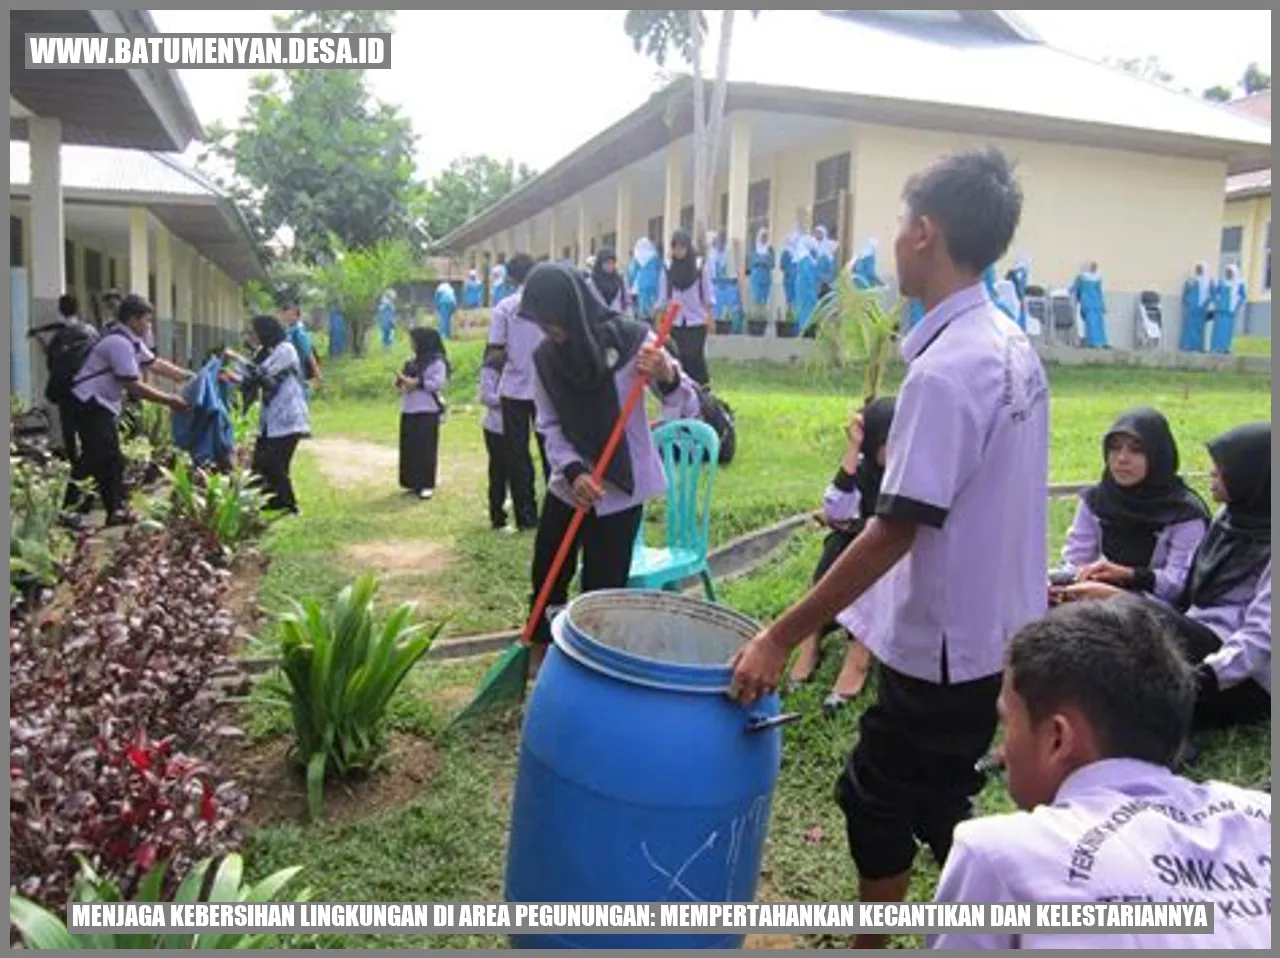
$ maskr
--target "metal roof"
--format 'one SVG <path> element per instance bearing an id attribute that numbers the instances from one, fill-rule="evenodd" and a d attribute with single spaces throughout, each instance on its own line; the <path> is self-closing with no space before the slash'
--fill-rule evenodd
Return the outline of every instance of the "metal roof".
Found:
<path id="1" fill-rule="evenodd" d="M 63 143 L 104 145 L 143 149 L 183 151 L 192 140 L 202 138 L 201 125 L 175 70 L 148 67 L 123 68 L 116 70 L 26 70 L 26 33 L 79 33 L 113 35 L 150 35 L 158 32 L 147 10 L 10 10 L 10 97 L 37 116 L 61 120 Z M 26 118 L 10 116 L 11 138 L 26 139 Z"/>
<path id="2" fill-rule="evenodd" d="M 1271 195 L 1271 169 L 1267 169 L 1249 172 L 1230 177 L 1227 181 L 1226 191 L 1229 199 L 1242 199 L 1247 197 Z"/>
<path id="3" fill-rule="evenodd" d="M 121 207 L 144 206 L 176 234 L 190 244 L 239 282 L 266 275 L 252 234 L 235 202 L 199 173 L 186 168 L 175 157 L 145 151 L 85 146 L 63 146 L 60 152 L 63 201 Z M 10 141 L 10 196 L 28 196 L 30 189 L 30 151 L 27 142 Z"/>

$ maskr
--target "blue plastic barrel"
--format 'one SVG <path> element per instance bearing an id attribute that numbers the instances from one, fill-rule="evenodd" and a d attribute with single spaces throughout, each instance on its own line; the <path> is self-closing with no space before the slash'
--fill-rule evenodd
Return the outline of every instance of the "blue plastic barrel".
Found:
<path id="1" fill-rule="evenodd" d="M 732 654 L 760 629 L 753 621 L 707 602 L 663 592 L 620 590 L 588 593 L 572 602 L 553 622 L 554 641 L 526 706 L 508 847 L 505 896 L 508 903 L 561 902 L 747 903 L 754 900 L 781 754 L 781 731 L 776 725 L 753 730 L 754 723 L 778 718 L 779 702 L 774 694 L 746 709 L 727 698 Z M 743 934 L 626 934 L 512 935 L 511 944 L 518 948 L 739 948 Z"/>

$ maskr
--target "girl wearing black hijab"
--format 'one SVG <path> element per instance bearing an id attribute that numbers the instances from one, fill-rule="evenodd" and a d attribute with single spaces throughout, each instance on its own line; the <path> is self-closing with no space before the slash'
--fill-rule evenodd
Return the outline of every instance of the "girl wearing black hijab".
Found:
<path id="1" fill-rule="evenodd" d="M 594 292 L 598 294 L 604 305 L 617 314 L 623 315 L 629 312 L 629 299 L 622 276 L 618 273 L 616 252 L 611 248 L 605 246 L 597 254 L 591 270 L 590 284 Z"/>
<path id="2" fill-rule="evenodd" d="M 396 377 L 396 386 L 402 394 L 402 412 L 400 424 L 400 455 L 399 480 L 401 487 L 425 501 L 433 498 L 437 477 L 440 417 L 444 411 L 444 403 L 440 393 L 444 388 L 449 374 L 449 366 L 443 342 L 437 330 L 431 327 L 416 327 L 410 330 L 410 339 L 415 353 Z"/>
<path id="3" fill-rule="evenodd" d="M 1099 581 L 1171 602 L 1179 597 L 1194 555 L 1211 519 L 1204 501 L 1180 478 L 1178 449 L 1167 419 L 1155 409 L 1141 407 L 1122 414 L 1103 438 L 1104 469 L 1100 482 L 1083 492 L 1063 552 L 1063 573 L 1075 572 L 1076 581 Z"/>
<path id="4" fill-rule="evenodd" d="M 1153 603 L 1168 619 L 1189 660 L 1198 666 L 1197 726 L 1218 726 L 1262 720 L 1270 715 L 1271 701 L 1271 423 L 1258 421 L 1229 431 L 1207 444 L 1213 463 L 1211 486 L 1214 499 L 1224 504 L 1198 549 L 1184 588 L 1172 608 L 1162 603 Z M 1067 588 L 1067 598 L 1103 598 L 1117 589 L 1092 582 Z"/>
<path id="5" fill-rule="evenodd" d="M 646 500 L 665 492 L 665 474 L 648 426 L 644 403 L 637 403 L 626 423 L 622 439 L 598 485 L 591 474 L 621 414 L 622 404 L 638 376 L 644 375 L 665 406 L 684 408 L 691 400 L 694 386 L 671 355 L 655 346 L 655 337 L 647 325 L 626 319 L 604 306 L 580 273 L 561 264 L 542 263 L 528 273 L 519 312 L 539 326 L 545 337 L 534 353 L 537 428 L 544 436 L 552 474 L 539 520 L 532 567 L 533 599 L 539 593 L 577 506 L 589 509 L 571 552 L 550 594 L 549 611 L 565 604 L 582 550 L 582 591 L 626 587 L 633 547 Z M 535 667 L 550 639 L 550 611 L 536 632 Z"/>
<path id="6" fill-rule="evenodd" d="M 708 326 L 711 321 L 714 304 L 714 295 L 710 279 L 700 267 L 696 251 L 687 232 L 678 229 L 672 236 L 670 246 L 671 257 L 660 278 L 655 315 L 660 316 L 668 304 L 675 303 L 681 307 L 671 333 L 685 370 L 699 385 L 708 386 L 710 382 L 705 356 L 705 348 Z"/>
<path id="7" fill-rule="evenodd" d="M 255 443 L 251 464 L 252 469 L 270 496 L 266 508 L 295 514 L 299 512 L 291 480 L 291 463 L 300 440 L 310 434 L 309 417 L 301 361 L 282 323 L 274 316 L 261 314 L 251 320 L 251 337 L 258 347 L 251 361 L 227 349 L 225 355 L 240 362 L 239 375 L 228 377 L 242 382 L 247 402 L 260 397 L 260 434 Z"/>
<path id="8" fill-rule="evenodd" d="M 829 530 L 813 578 L 815 583 L 821 579 L 874 515 L 887 457 L 887 441 L 895 407 L 894 397 L 883 397 L 872 401 L 849 429 L 848 444 L 840 466 L 825 495 L 821 520 Z M 831 692 L 824 701 L 824 711 L 832 715 L 864 688 L 870 661 L 869 651 L 850 629 L 842 667 Z M 837 628 L 837 623 L 829 623 L 827 627 L 801 644 L 791 672 L 792 688 L 810 681 L 820 664 L 822 637 Z M 842 622 L 853 608 L 870 606 L 864 599 L 839 616 Z"/>

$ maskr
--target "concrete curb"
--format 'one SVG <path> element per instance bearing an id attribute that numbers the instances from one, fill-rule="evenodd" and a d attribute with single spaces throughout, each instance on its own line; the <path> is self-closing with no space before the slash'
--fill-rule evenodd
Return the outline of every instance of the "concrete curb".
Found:
<path id="1" fill-rule="evenodd" d="M 803 527 L 812 522 L 814 513 L 807 512 L 786 518 L 765 528 L 747 533 L 725 544 L 710 554 L 709 563 L 712 576 L 717 582 L 729 582 L 751 574 L 769 561 L 777 551 Z M 503 650 L 521 638 L 518 629 L 499 632 L 437 640 L 425 658 L 435 661 L 450 661 L 473 657 Z M 275 667 L 278 661 L 273 657 L 240 658 L 237 663 L 243 671 L 252 674 L 261 674 Z M 1094 483 L 1088 481 L 1050 485 L 1049 494 L 1051 499 L 1066 498 L 1076 495 Z M 681 592 L 701 591 L 702 585 L 698 578 L 694 577 L 677 584 Z M 1203 474 L 1189 474 L 1186 478 L 1203 478 Z"/>

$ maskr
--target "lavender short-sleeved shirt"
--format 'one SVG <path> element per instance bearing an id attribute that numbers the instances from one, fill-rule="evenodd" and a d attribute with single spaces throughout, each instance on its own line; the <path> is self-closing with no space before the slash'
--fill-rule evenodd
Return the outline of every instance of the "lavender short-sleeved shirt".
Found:
<path id="1" fill-rule="evenodd" d="M 623 431 L 631 458 L 634 489 L 630 495 L 605 482 L 603 499 L 595 505 L 595 513 L 602 517 L 622 512 L 663 493 L 667 486 L 661 459 L 654 443 L 643 403 L 637 403 Z M 570 485 L 564 475 L 566 467 L 579 462 L 590 470 L 596 463 L 585 461 L 561 430 L 555 409 L 539 378 L 535 374 L 536 430 L 543 435 L 552 475 L 548 490 L 570 506 L 575 504 Z M 693 390 L 692 380 L 680 369 L 680 384 L 664 396 L 654 384 L 650 386 L 666 408 L 684 408 Z M 614 380 L 620 403 L 624 402 L 638 376 L 634 358 L 615 372 Z M 646 341 L 650 345 L 656 344 L 656 337 L 651 333 Z"/>
<path id="2" fill-rule="evenodd" d="M 914 521 L 917 530 L 910 552 L 884 578 L 887 615 L 863 638 L 879 660 L 905 675 L 936 683 L 945 679 L 960 683 L 1000 674 L 1007 640 L 1022 626 L 1046 612 L 1047 591 L 1045 586 L 1049 416 L 1047 379 L 1027 335 L 992 304 L 981 282 L 958 292 L 936 306 L 902 343 L 902 354 L 909 364 L 888 438 L 888 458 L 876 514 Z"/>
<path id="3" fill-rule="evenodd" d="M 1148 565 L 1153 581 L 1152 595 L 1166 602 L 1173 602 L 1181 594 L 1196 552 L 1207 530 L 1207 522 L 1197 519 L 1168 525 L 1160 531 Z M 1102 551 L 1103 530 L 1100 522 L 1085 501 L 1081 499 L 1062 552 L 1063 563 L 1070 568 L 1077 569 L 1104 558 Z"/>
<path id="4" fill-rule="evenodd" d="M 1272 640 L 1271 591 L 1271 565 L 1269 561 L 1258 576 L 1245 580 L 1212 607 L 1192 607 L 1187 615 L 1213 631 L 1223 642 L 1222 648 L 1205 659 L 1205 663 L 1213 669 L 1221 687 L 1227 688 L 1251 679 L 1271 693 L 1270 661 Z"/>
<path id="5" fill-rule="evenodd" d="M 533 353 L 544 337 L 537 324 L 519 315 L 522 288 L 502 299 L 492 310 L 488 342 L 506 349 L 506 361 L 502 374 L 499 391 L 500 397 L 514 400 L 529 401 L 534 398 L 534 375 Z"/>
<path id="6" fill-rule="evenodd" d="M 675 327 L 695 327 L 707 325 L 715 305 L 714 287 L 705 269 L 700 273 L 699 280 L 684 290 L 674 290 L 671 286 L 665 268 L 660 275 L 658 296 L 655 309 L 660 313 L 669 302 L 678 303 L 681 307 L 675 321 Z"/>
<path id="7" fill-rule="evenodd" d="M 74 397 L 83 402 L 96 402 L 118 417 L 122 411 L 125 384 L 139 380 L 142 368 L 153 362 L 155 357 L 144 341 L 123 324 L 116 324 L 93 346 L 75 379 L 72 391 Z"/>
<path id="8" fill-rule="evenodd" d="M 447 379 L 447 366 L 443 360 L 438 359 L 428 364 L 419 377 L 414 387 L 402 392 L 402 412 L 406 414 L 439 413 L 441 408 L 435 397 L 445 386 Z"/>
<path id="9" fill-rule="evenodd" d="M 484 431 L 500 435 L 504 433 L 499 390 L 501 373 L 488 365 L 482 367 L 479 376 L 479 401 L 484 408 L 482 427 Z"/>
<path id="10" fill-rule="evenodd" d="M 1271 940 L 1271 795 L 1217 782 L 1196 783 L 1155 765 L 1129 759 L 1109 759 L 1079 768 L 1063 782 L 1052 804 L 1026 812 L 970 820 L 959 825 L 934 900 L 939 903 L 977 903 L 1212 902 L 1214 931 L 1211 935 L 1053 934 L 1016 935 L 985 932 L 949 932 L 929 937 L 930 947 L 964 949 L 1270 948 Z"/>

